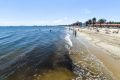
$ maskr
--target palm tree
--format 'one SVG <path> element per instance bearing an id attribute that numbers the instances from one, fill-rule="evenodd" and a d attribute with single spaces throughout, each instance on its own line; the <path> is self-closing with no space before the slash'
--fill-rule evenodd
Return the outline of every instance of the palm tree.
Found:
<path id="1" fill-rule="evenodd" d="M 106 23 L 106 19 L 99 19 L 98 21 L 100 25 L 101 28 L 102 26 L 101 25 L 105 23 Z"/>
<path id="2" fill-rule="evenodd" d="M 96 19 L 95 16 L 92 20 L 93 28 L 96 23 Z"/>
<path id="3" fill-rule="evenodd" d="M 92 20 L 90 18 L 88 21 L 89 27 L 92 23 Z"/>
<path id="4" fill-rule="evenodd" d="M 89 22 L 87 21 L 86 20 L 85 25 L 88 26 Z"/>

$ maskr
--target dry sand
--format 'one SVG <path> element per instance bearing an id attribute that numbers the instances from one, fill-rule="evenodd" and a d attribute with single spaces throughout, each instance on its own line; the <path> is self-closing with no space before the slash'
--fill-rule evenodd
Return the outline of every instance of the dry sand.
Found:
<path id="1" fill-rule="evenodd" d="M 105 33 L 105 28 L 104 28 L 100 30 L 99 28 L 100 32 L 96 32 L 95 30 L 82 29 L 80 32 L 80 35 L 83 36 L 88 40 L 96 45 L 100 47 L 110 53 L 108 54 L 113 56 L 112 57 L 116 58 L 120 58 L 120 33 L 118 34 L 113 34 L 112 31 L 114 30 L 110 29 L 110 33 L 108 34 Z"/>
<path id="2" fill-rule="evenodd" d="M 87 49 L 88 49 L 89 53 L 93 54 L 94 55 L 101 61 L 108 71 L 110 71 L 110 73 L 114 78 L 115 76 L 116 80 L 120 80 L 120 33 L 118 34 L 114 34 L 112 33 L 112 29 L 110 29 L 110 33 L 108 34 L 106 34 L 105 29 L 105 28 L 100 30 L 100 32 L 96 32 L 95 30 L 89 30 L 86 28 L 84 29 L 79 29 L 78 36 L 79 36 L 83 38 L 85 42 L 83 42 Z"/>

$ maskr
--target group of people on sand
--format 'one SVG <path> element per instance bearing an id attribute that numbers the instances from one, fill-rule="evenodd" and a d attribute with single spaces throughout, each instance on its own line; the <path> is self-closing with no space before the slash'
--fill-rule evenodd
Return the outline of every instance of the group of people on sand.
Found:
<path id="1" fill-rule="evenodd" d="M 119 32 L 119 30 L 116 30 L 112 32 L 118 34 Z"/>
<path id="2" fill-rule="evenodd" d="M 97 32 L 100 32 L 100 30 L 106 33 L 107 34 L 113 33 L 114 34 L 119 34 L 120 33 L 119 29 L 113 30 L 108 29 L 110 28 L 104 29 L 103 30 L 95 27 L 93 28 L 88 28 L 88 30 L 91 30 L 89 31 L 94 30 Z"/>

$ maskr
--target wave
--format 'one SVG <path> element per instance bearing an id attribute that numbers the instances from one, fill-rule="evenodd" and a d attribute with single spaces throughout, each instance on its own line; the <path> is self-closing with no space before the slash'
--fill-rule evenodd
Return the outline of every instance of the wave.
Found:
<path id="1" fill-rule="evenodd" d="M 73 45 L 73 44 L 70 38 L 70 34 L 67 33 L 66 38 L 65 36 L 65 41 L 67 44 L 66 48 L 67 47 L 69 50 Z"/>
<path id="2" fill-rule="evenodd" d="M 7 34 L 0 35 L 0 40 L 3 40 L 11 37 L 15 34 L 10 34 L 6 33 Z"/>

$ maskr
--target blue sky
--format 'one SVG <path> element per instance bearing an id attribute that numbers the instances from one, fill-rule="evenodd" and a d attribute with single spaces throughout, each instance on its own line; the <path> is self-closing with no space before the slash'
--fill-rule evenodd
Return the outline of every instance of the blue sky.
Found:
<path id="1" fill-rule="evenodd" d="M 93 17 L 100 18 L 106 18 L 107 20 L 116 21 L 120 21 L 120 0 L 0 0 L 0 25 L 35 25 L 48 25 L 65 24 L 69 24 L 77 21 L 81 21 L 83 22 Z"/>

